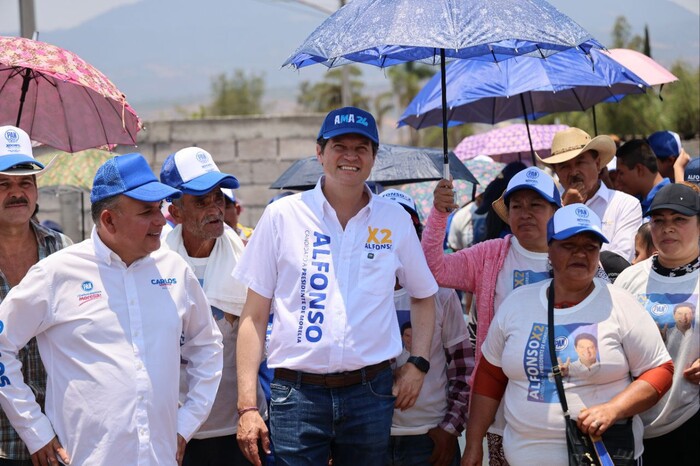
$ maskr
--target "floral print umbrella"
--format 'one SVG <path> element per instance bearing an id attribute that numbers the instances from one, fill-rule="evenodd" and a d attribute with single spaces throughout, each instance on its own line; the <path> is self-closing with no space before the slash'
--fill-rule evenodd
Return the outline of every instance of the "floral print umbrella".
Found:
<path id="1" fill-rule="evenodd" d="M 77 152 L 86 149 L 120 144 L 135 145 L 137 132 L 141 129 L 141 122 L 135 112 L 128 104 L 125 97 L 105 75 L 73 53 L 48 43 L 17 37 L 0 37 L 0 125 L 15 125 L 25 130 L 33 140 L 67 152 Z"/>

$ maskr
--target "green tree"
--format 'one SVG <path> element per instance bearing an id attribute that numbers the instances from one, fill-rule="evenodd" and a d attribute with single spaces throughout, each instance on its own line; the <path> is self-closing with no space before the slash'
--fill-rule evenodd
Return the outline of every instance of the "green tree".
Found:
<path id="1" fill-rule="evenodd" d="M 687 64 L 683 62 L 677 62 L 671 69 L 672 73 L 679 78 L 678 82 L 671 83 L 663 89 L 663 107 L 672 110 L 667 114 L 668 129 L 678 132 L 683 139 L 690 139 L 700 134 L 700 67 L 693 69 Z"/>
<path id="2" fill-rule="evenodd" d="M 644 52 L 644 38 L 638 35 L 632 35 L 632 27 L 624 16 L 617 17 L 613 26 L 612 35 L 613 48 L 627 48 Z"/>
<path id="3" fill-rule="evenodd" d="M 387 69 L 387 75 L 390 79 L 394 96 L 395 102 L 398 106 L 399 111 L 403 111 L 410 103 L 417 94 L 428 79 L 436 72 L 436 68 L 412 62 L 393 66 Z M 409 133 L 409 145 L 420 146 L 423 129 L 419 132 L 410 128 Z"/>
<path id="4" fill-rule="evenodd" d="M 209 116 L 244 115 L 263 114 L 262 101 L 265 86 L 263 75 L 249 73 L 237 68 L 230 77 L 223 73 L 211 79 L 212 103 L 202 109 L 202 117 Z"/>
<path id="5" fill-rule="evenodd" d="M 342 72 L 340 68 L 334 68 L 327 73 L 322 81 L 312 84 L 308 81 L 303 81 L 300 85 L 297 101 L 306 111 L 325 113 L 342 106 Z M 363 108 L 368 108 L 369 99 L 363 94 L 364 84 L 361 78 L 362 72 L 359 67 L 352 65 L 347 65 L 350 77 L 349 83 L 350 87 L 351 105 Z"/>

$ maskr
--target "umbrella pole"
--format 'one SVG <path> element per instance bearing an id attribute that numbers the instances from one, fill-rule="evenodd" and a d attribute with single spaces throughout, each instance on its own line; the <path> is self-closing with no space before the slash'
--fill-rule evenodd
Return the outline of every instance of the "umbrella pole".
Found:
<path id="1" fill-rule="evenodd" d="M 523 95 L 521 92 L 520 98 L 523 110 L 523 114 L 526 126 L 527 133 L 530 147 L 531 158 L 532 162 L 532 166 L 536 166 L 536 161 L 535 154 L 531 137 L 528 118 Z"/>
<path id="2" fill-rule="evenodd" d="M 445 49 L 440 49 L 441 86 L 442 108 L 443 143 L 443 178 L 450 180 L 450 174 L 448 154 L 448 137 L 447 114 L 446 82 Z"/>
<path id="3" fill-rule="evenodd" d="M 21 92 L 20 101 L 16 124 L 15 127 L 20 127 L 20 122 L 26 95 L 27 94 L 30 81 L 30 74 L 31 72 L 29 68 L 26 68 L 24 74 Z"/>
<path id="4" fill-rule="evenodd" d="M 598 136 L 597 120 L 596 116 L 596 112 L 595 105 L 593 105 L 592 108 L 592 112 L 594 131 L 594 136 Z"/>

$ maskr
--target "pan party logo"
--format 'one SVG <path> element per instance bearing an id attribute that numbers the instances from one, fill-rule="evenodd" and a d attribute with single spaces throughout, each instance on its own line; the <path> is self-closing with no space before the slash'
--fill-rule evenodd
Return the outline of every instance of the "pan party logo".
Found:
<path id="1" fill-rule="evenodd" d="M 19 139 L 19 135 L 17 131 L 13 129 L 9 129 L 5 132 L 4 136 L 7 141 L 11 143 L 16 143 Z"/>

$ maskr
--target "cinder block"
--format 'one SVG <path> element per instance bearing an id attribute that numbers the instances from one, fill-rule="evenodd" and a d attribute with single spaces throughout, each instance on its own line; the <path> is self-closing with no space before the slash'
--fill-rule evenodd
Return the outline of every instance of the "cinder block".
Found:
<path id="1" fill-rule="evenodd" d="M 252 165 L 252 178 L 255 183 L 259 183 L 270 184 L 278 178 L 285 170 L 291 166 L 292 162 L 272 161 L 258 161 Z"/>
<path id="2" fill-rule="evenodd" d="M 280 139 L 279 146 L 279 151 L 278 155 L 281 160 L 289 160 L 293 161 L 302 158 L 315 155 L 316 151 L 316 145 L 315 138 L 286 138 L 284 139 Z"/>
<path id="3" fill-rule="evenodd" d="M 276 139 L 264 138 L 257 139 L 253 139 L 237 140 L 237 158 L 241 160 L 248 160 L 252 161 L 263 160 L 275 160 L 277 151 L 278 144 Z"/>

